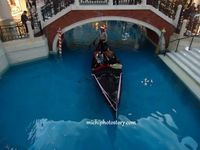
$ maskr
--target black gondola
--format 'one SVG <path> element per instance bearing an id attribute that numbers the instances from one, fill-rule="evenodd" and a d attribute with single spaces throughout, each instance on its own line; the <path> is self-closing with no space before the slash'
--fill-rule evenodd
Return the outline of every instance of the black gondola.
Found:
<path id="1" fill-rule="evenodd" d="M 96 51 L 95 50 L 93 54 L 92 65 L 92 75 L 96 81 L 98 85 L 106 99 L 108 103 L 111 107 L 114 114 L 115 120 L 117 117 L 118 112 L 118 108 L 120 101 L 121 90 L 122 78 L 122 65 L 118 59 L 117 60 L 116 56 L 113 51 L 112 51 L 108 49 L 104 52 Z"/>

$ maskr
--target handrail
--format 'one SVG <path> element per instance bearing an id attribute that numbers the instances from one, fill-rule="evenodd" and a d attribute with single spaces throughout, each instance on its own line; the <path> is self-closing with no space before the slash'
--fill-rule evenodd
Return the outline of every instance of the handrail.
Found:
<path id="1" fill-rule="evenodd" d="M 17 24 L 10 25 L 6 25 L 0 26 L 0 37 L 3 43 L 4 42 L 12 40 L 27 38 L 28 36 L 28 34 L 27 34 L 25 26 L 20 22 L 15 23 Z"/>
<path id="2" fill-rule="evenodd" d="M 29 37 L 29 33 L 28 35 L 26 28 L 22 23 L 23 22 L 15 22 L 14 24 L 6 25 L 1 25 L 0 28 L 0 38 L 2 42 L 4 42 L 14 40 L 27 38 Z M 35 20 L 32 20 L 32 27 L 34 30 L 34 36 L 36 37 L 41 35 L 42 34 L 41 23 Z"/>
<path id="3" fill-rule="evenodd" d="M 168 42 L 171 43 L 177 41 L 178 41 L 177 45 L 176 46 L 175 52 L 179 51 L 178 50 L 178 48 L 180 41 L 185 39 L 192 38 L 192 40 L 191 40 L 189 45 L 188 50 L 191 50 L 191 47 L 193 43 L 193 41 L 195 37 L 200 38 L 200 35 L 194 35 L 190 36 L 179 38 Z"/>
<path id="4" fill-rule="evenodd" d="M 200 35 L 194 35 L 190 36 L 179 38 L 168 42 L 171 43 L 172 43 L 172 42 L 180 40 L 189 38 L 194 37 L 199 37 L 200 39 Z"/>
<path id="5" fill-rule="evenodd" d="M 55 1 L 49 0 L 48 3 L 47 3 L 43 6 L 41 7 L 41 11 L 43 19 L 43 21 L 45 21 L 52 17 L 53 15 L 57 15 L 56 14 L 69 6 L 74 3 L 74 0 L 65 0 Z"/>

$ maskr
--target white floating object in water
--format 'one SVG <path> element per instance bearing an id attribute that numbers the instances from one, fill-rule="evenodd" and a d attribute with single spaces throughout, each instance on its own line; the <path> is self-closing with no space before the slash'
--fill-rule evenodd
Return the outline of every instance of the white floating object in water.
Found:
<path id="1" fill-rule="evenodd" d="M 147 86 L 147 83 L 145 81 L 144 85 Z"/>
<path id="2" fill-rule="evenodd" d="M 172 111 L 176 113 L 176 111 L 173 107 Z"/>
<path id="3" fill-rule="evenodd" d="M 132 113 L 128 113 L 129 116 L 133 114 Z"/>

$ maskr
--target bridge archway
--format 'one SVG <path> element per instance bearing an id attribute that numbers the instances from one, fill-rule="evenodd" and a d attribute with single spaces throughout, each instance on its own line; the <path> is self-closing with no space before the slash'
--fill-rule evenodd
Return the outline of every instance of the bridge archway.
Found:
<path id="1" fill-rule="evenodd" d="M 76 27 L 89 23 L 100 21 L 123 21 L 133 23 L 138 25 L 143 26 L 155 32 L 158 36 L 159 38 L 161 34 L 161 30 L 155 27 L 150 24 L 140 20 L 126 17 L 109 16 L 103 16 L 101 17 L 97 17 L 83 20 L 75 23 L 63 28 L 62 31 L 62 33 L 64 33 Z M 53 47 L 53 52 L 57 52 L 57 45 L 58 39 L 58 35 L 56 35 L 53 40 L 52 49 Z M 161 41 L 164 43 L 161 43 L 165 46 L 166 41 L 165 38 L 163 37 L 164 39 Z"/>

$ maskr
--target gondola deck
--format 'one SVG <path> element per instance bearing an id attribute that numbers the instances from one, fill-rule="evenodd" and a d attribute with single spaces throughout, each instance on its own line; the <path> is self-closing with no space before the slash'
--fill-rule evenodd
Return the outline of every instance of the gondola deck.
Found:
<path id="1" fill-rule="evenodd" d="M 112 61 L 112 64 L 108 63 L 108 62 L 100 64 L 98 63 L 95 57 L 95 53 L 96 55 L 97 51 L 95 51 L 93 56 L 92 63 L 92 75 L 97 83 L 107 101 L 110 106 L 111 107 L 114 114 L 115 120 L 117 117 L 119 104 L 120 102 L 121 87 L 122 79 L 122 69 L 120 68 L 115 68 L 111 65 L 115 64 Z M 120 65 L 121 65 L 119 61 L 119 60 L 115 59 L 117 60 L 116 64 L 117 64 Z"/>

